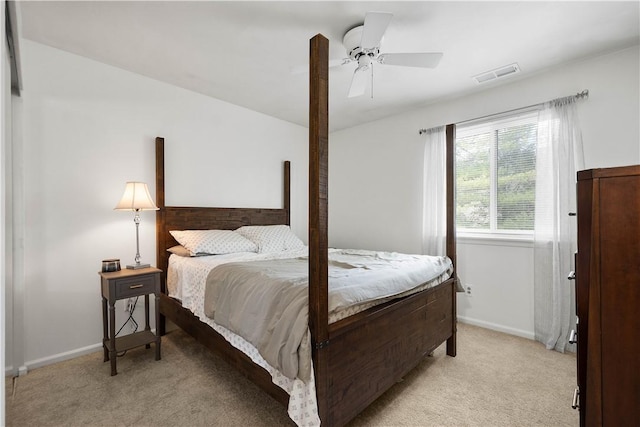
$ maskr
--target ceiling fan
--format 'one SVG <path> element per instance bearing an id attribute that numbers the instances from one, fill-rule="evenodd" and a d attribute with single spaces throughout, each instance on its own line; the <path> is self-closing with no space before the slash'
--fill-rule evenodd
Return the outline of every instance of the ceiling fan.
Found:
<path id="1" fill-rule="evenodd" d="M 344 35 L 343 40 L 348 56 L 342 61 L 341 65 L 356 61 L 358 65 L 354 72 L 348 96 L 349 98 L 363 95 L 369 82 L 369 77 L 373 70 L 373 63 L 377 62 L 381 64 L 425 68 L 435 68 L 441 60 L 443 54 L 439 52 L 429 53 L 380 53 L 380 46 L 385 32 L 394 14 L 386 12 L 368 12 L 365 16 L 364 24 L 351 29 Z"/>

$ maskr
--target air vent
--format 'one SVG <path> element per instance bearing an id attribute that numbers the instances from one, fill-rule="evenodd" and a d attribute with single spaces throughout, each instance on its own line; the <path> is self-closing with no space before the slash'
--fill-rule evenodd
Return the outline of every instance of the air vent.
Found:
<path id="1" fill-rule="evenodd" d="M 497 69 L 482 73 L 472 77 L 477 84 L 481 84 L 495 79 L 504 77 L 520 72 L 520 69 L 517 63 L 514 63 L 509 65 L 501 67 Z"/>

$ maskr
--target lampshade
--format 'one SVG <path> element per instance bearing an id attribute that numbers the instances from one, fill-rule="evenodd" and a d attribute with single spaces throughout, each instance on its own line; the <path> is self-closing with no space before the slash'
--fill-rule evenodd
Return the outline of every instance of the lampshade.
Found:
<path id="1" fill-rule="evenodd" d="M 148 189 L 146 183 L 140 182 L 127 182 L 123 196 L 117 205 L 113 210 L 131 210 L 135 211 L 142 210 L 158 210 L 159 208 L 155 204 L 151 197 Z"/>

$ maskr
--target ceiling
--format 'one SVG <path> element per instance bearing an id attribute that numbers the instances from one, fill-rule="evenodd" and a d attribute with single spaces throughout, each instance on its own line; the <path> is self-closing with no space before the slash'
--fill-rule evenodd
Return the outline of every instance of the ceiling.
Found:
<path id="1" fill-rule="evenodd" d="M 241 1 L 163 1 L 157 2 L 97 1 L 25 1 L 19 3 L 19 30 L 22 37 L 67 51 L 304 126 L 308 123 L 308 63 L 309 39 L 319 32 L 330 40 L 330 59 L 337 60 L 347 56 L 341 40 L 345 32 L 363 22 L 366 11 L 386 11 L 394 14 L 381 45 L 381 52 L 443 52 L 444 56 L 436 70 L 379 65 L 374 67 L 373 92 L 357 98 L 347 98 L 355 63 L 334 67 L 330 71 L 330 130 L 334 131 L 407 111 L 435 102 L 505 84 L 566 63 L 639 44 L 639 1 L 614 2 L 610 1 L 529 2 L 513 1 L 486 2 L 438 1 L 383 2 Z M 513 63 L 520 65 L 521 73 L 479 85 L 471 77 Z"/>

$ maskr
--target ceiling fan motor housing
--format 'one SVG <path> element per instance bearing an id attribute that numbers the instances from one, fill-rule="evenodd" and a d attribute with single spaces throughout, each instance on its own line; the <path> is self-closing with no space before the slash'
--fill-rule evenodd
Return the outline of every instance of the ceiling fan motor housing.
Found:
<path id="1" fill-rule="evenodd" d="M 379 46 L 369 49 L 362 49 L 361 45 L 362 35 L 364 25 L 360 25 L 353 28 L 346 33 L 343 38 L 343 44 L 345 47 L 348 57 L 356 62 L 362 55 L 366 55 L 372 59 L 378 58 L 379 53 Z"/>

